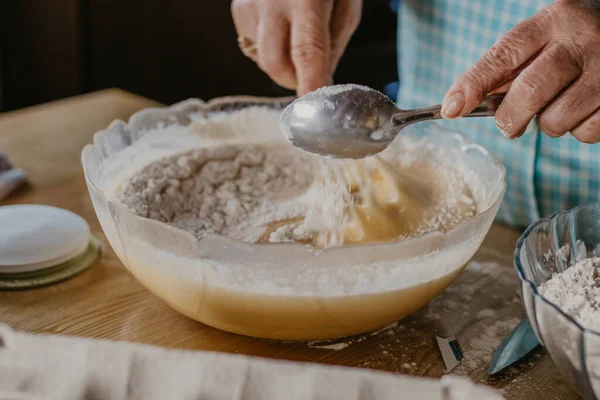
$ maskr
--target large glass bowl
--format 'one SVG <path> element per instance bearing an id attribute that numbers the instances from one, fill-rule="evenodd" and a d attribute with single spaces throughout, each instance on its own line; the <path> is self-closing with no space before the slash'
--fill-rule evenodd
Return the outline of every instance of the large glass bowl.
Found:
<path id="1" fill-rule="evenodd" d="M 123 174 L 138 170 L 151 161 L 188 150 L 195 144 L 165 134 L 146 147 L 135 143 L 154 127 L 172 124 L 189 125 L 210 135 L 233 134 L 250 143 L 260 130 L 277 130 L 280 111 L 291 100 L 235 97 L 217 99 L 207 103 L 197 100 L 190 100 L 165 108 L 143 110 L 132 116 L 128 123 L 117 121 L 94 136 L 94 142 L 84 149 L 82 157 L 86 180 L 96 213 L 108 240 L 121 261 L 142 284 L 177 310 L 191 318 L 227 331 L 259 337 L 290 340 L 328 339 L 361 333 L 383 327 L 418 310 L 451 284 L 479 247 L 496 214 L 505 190 L 504 167 L 494 161 L 482 147 L 469 143 L 463 136 L 430 124 L 421 124 L 403 132 L 403 137 L 421 141 L 431 148 L 443 149 L 453 163 L 468 172 L 478 188 L 475 195 L 479 210 L 477 215 L 445 233 L 438 231 L 397 243 L 333 248 L 317 253 L 299 244 L 260 245 L 237 242 L 221 236 L 208 236 L 199 241 L 187 232 L 157 221 L 136 216 L 115 200 L 114 188 Z M 195 139 L 196 146 L 206 139 Z"/>
<path id="2" fill-rule="evenodd" d="M 539 221 L 529 227 L 518 242 L 515 257 L 515 264 L 521 283 L 523 300 L 528 318 L 539 340 L 543 344 L 562 375 L 583 395 L 588 399 L 596 399 L 600 397 L 600 333 L 586 329 L 570 316 L 539 294 L 537 289 L 540 284 L 551 278 L 553 273 L 562 272 L 581 260 L 594 257 L 600 257 L 600 204 L 592 204 L 561 212 Z"/>

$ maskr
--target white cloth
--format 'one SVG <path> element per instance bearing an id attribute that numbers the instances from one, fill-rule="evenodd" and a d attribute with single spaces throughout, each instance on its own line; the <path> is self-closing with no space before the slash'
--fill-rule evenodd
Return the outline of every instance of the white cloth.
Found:
<path id="1" fill-rule="evenodd" d="M 397 375 L 369 370 L 269 360 L 245 356 L 211 352 L 169 350 L 145 345 L 49 335 L 35 335 L 13 332 L 7 325 L 0 325 L 0 400 L 11 400 L 156 399 L 242 400 L 325 400 L 329 399 L 358 400 L 414 399 L 435 400 L 498 400 L 504 398 L 490 389 L 457 377 L 447 377 L 437 380 Z"/>

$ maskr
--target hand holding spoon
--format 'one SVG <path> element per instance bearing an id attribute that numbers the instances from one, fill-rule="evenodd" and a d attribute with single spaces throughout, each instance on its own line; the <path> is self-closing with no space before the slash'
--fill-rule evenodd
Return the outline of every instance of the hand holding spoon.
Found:
<path id="1" fill-rule="evenodd" d="M 403 128 L 414 123 L 429 120 L 441 119 L 441 105 L 411 110 L 401 110 L 384 94 L 368 87 L 351 84 L 325 87 L 302 96 L 289 105 L 284 111 L 280 120 L 281 131 L 293 145 L 305 151 L 335 158 L 363 158 L 383 151 Z M 480 105 L 464 117 L 481 117 L 494 116 L 504 97 L 504 93 L 487 96 Z"/>

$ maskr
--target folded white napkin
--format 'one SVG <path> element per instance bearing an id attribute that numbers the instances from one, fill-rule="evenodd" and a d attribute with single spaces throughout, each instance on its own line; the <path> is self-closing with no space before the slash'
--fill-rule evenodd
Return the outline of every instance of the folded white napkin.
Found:
<path id="1" fill-rule="evenodd" d="M 465 379 L 447 376 L 438 380 L 390 374 L 371 370 L 278 361 L 214 352 L 169 350 L 145 345 L 49 335 L 34 335 L 15 332 L 5 325 L 0 325 L 0 399 L 23 400 L 144 399 L 253 400 L 388 400 L 416 399 L 429 400 L 499 400 L 504 398 L 487 387 L 476 385 Z"/>

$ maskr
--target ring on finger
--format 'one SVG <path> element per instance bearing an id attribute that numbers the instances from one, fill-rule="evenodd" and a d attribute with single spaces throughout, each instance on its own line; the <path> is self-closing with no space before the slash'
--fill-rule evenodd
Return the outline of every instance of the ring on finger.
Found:
<path id="1" fill-rule="evenodd" d="M 256 55 L 258 50 L 257 46 L 252 40 L 245 36 L 239 36 L 237 42 L 238 40 L 238 45 L 243 54 L 248 57 L 252 57 Z"/>

